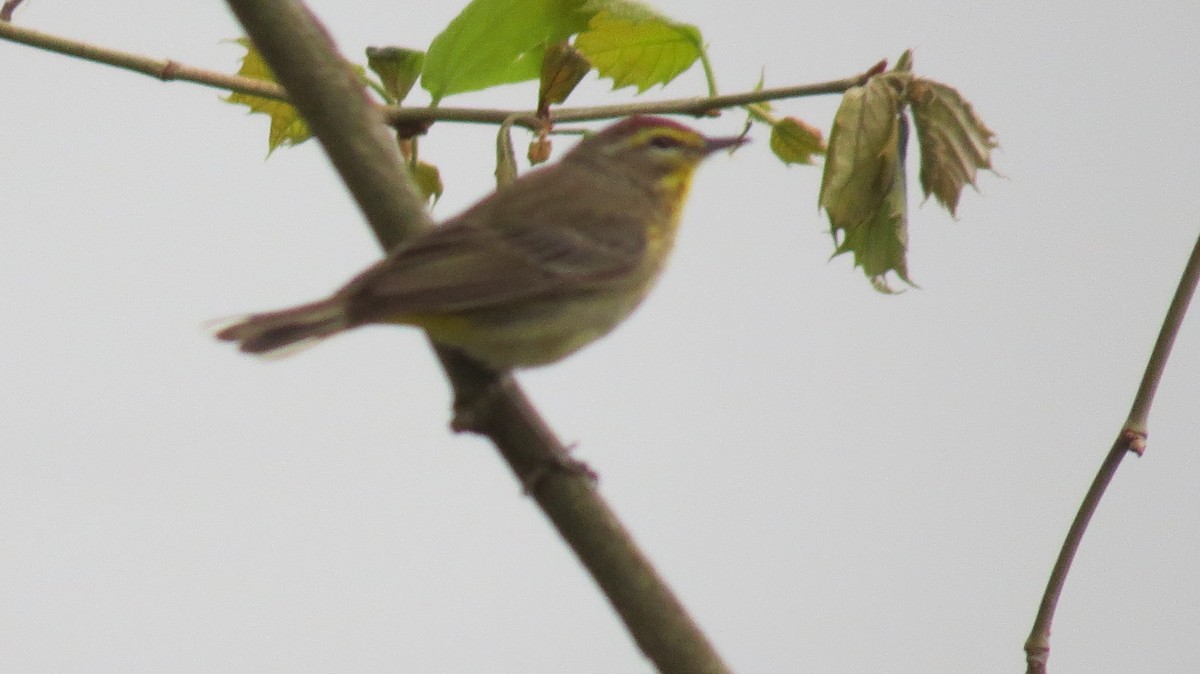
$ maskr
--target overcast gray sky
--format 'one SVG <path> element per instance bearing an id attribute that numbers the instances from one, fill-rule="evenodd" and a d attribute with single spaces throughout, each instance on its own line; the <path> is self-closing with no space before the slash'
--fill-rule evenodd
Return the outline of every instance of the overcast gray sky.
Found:
<path id="1" fill-rule="evenodd" d="M 1194 1 L 1132 3 L 1036 2 L 692 3 L 676 0 L 655 6 L 702 29 L 723 91 L 790 84 L 844 77 L 913 46 L 917 73 L 958 87 L 999 136 L 998 170 L 962 197 L 957 222 L 912 191 L 910 272 L 922 289 L 882 297 L 833 248 L 815 204 L 820 168 L 786 168 L 768 152 L 764 128 L 745 151 L 715 158 L 698 174 L 676 255 L 656 293 L 623 328 L 566 362 L 519 376 L 554 427 L 601 476 L 600 488 L 737 672 L 1021 672 L 1022 646 L 1062 534 L 1125 415 L 1169 299 L 1200 226 L 1198 5 Z M 598 673 L 651 671 L 585 574 L 484 442 L 447 431 L 448 390 L 418 332 L 397 328 L 366 328 L 280 362 L 260 363 L 211 340 L 199 326 L 213 318 L 304 301 L 327 293 L 380 254 L 315 144 L 264 157 L 267 120 L 219 102 L 216 90 L 152 79 L 0 42 L 0 202 L 4 203 L 0 296 L 0 670 L 7 672 L 397 672 Z M 1152 415 L 1148 455 L 1123 465 L 1073 568 L 1054 628 L 1052 672 L 1200 671 L 1200 319 L 1185 324 Z M 221 2 L 88 3 L 41 0 L 20 8 L 18 22 L 41 30 L 224 71 L 237 68 L 239 29 Z M 367 45 L 425 46 L 458 10 L 457 4 L 341 1 L 312 2 L 347 54 L 358 60 Z M 448 182 L 437 216 L 453 215 L 491 187 L 493 128 L 441 125 L 421 145 Z M 448 99 L 447 105 L 529 106 L 534 85 Z M 836 97 L 777 103 L 776 108 L 828 130 Z M 572 102 L 621 102 L 628 96 L 591 79 Z M 646 98 L 702 93 L 698 69 Z M 707 134 L 737 133 L 742 114 L 697 123 Z"/>

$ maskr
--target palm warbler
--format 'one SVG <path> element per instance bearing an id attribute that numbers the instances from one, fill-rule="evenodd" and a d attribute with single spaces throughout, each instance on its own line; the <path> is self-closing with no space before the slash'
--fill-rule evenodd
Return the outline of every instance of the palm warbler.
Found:
<path id="1" fill-rule="evenodd" d="M 685 126 L 663 118 L 632 116 L 582 140 L 556 164 L 533 171 L 502 187 L 460 215 L 402 244 L 328 298 L 302 306 L 245 317 L 217 332 L 218 339 L 237 342 L 243 352 L 262 354 L 315 340 L 368 323 L 398 323 L 423 327 L 435 342 L 458 348 L 496 370 L 553 363 L 609 332 L 638 306 L 662 270 L 673 241 L 692 174 L 700 162 L 715 151 L 740 145 L 744 138 L 708 138 Z"/>

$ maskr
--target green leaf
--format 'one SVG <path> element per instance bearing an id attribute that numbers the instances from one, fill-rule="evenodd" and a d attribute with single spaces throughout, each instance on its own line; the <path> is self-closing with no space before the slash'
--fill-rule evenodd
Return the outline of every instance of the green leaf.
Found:
<path id="1" fill-rule="evenodd" d="M 976 114 L 969 103 L 953 87 L 934 81 L 916 78 L 911 81 L 908 91 L 921 154 L 920 181 L 925 196 L 932 194 L 953 216 L 964 185 L 969 184 L 975 187 L 978 168 L 991 170 L 990 151 L 997 146 L 994 134 Z"/>
<path id="2" fill-rule="evenodd" d="M 856 266 L 861 266 L 875 290 L 892 295 L 896 292 L 888 284 L 887 273 L 893 270 L 901 280 L 910 285 L 915 285 L 908 276 L 906 257 L 908 240 L 907 227 L 907 204 L 905 163 L 908 132 L 908 123 L 906 117 L 898 116 L 896 128 L 898 135 L 894 148 L 885 152 L 886 159 L 893 167 L 888 173 L 891 177 L 891 184 L 887 186 L 882 202 L 869 221 L 855 228 L 846 230 L 844 238 L 834 255 L 852 251 Z"/>
<path id="3" fill-rule="evenodd" d="M 421 82 L 436 103 L 446 96 L 539 77 L 544 48 L 586 28 L 588 15 L 580 11 L 582 0 L 472 0 L 431 43 L 426 56 Z"/>
<path id="4" fill-rule="evenodd" d="M 390 103 L 395 104 L 402 102 L 411 90 L 420 75 L 425 56 L 423 51 L 394 47 L 368 47 L 366 53 L 369 68 L 379 76 L 384 89 L 390 98 Z"/>
<path id="5" fill-rule="evenodd" d="M 421 161 L 409 165 L 410 174 L 414 182 L 427 202 L 431 200 L 435 203 L 442 196 L 444 188 L 438 168 L 434 165 Z"/>
<path id="6" fill-rule="evenodd" d="M 676 22 L 638 3 L 609 1 L 586 3 L 585 10 L 600 8 L 588 23 L 587 30 L 576 37 L 574 45 L 593 65 L 602 77 L 612 78 L 615 90 L 632 85 L 638 87 L 638 94 L 657 84 L 665 85 L 692 66 L 703 54 L 703 40 L 699 29 L 692 25 Z"/>
<path id="7" fill-rule="evenodd" d="M 812 164 L 812 155 L 826 153 L 826 146 L 820 130 L 794 117 L 786 117 L 773 125 L 770 141 L 770 149 L 786 164 Z"/>
<path id="8" fill-rule="evenodd" d="M 869 220 L 882 202 L 886 186 L 890 185 L 889 165 L 884 156 L 898 134 L 896 129 L 900 103 L 896 90 L 878 77 L 874 77 L 866 85 L 846 90 L 833 122 L 821 185 L 819 206 L 825 208 L 837 230 Z"/>
<path id="9" fill-rule="evenodd" d="M 898 92 L 907 77 L 899 76 L 875 76 L 864 85 L 847 90 L 836 114 L 831 132 L 818 205 L 826 210 L 837 247 L 834 255 L 852 252 L 856 266 L 861 266 L 876 288 L 889 293 L 885 275 L 892 270 L 910 286 L 906 264 L 907 232 L 904 162 L 907 140 L 907 122 L 900 114 L 902 100 Z"/>
<path id="10" fill-rule="evenodd" d="M 285 145 L 296 145 L 310 138 L 311 134 L 306 123 L 293 106 L 286 102 L 235 92 L 223 99 L 228 103 L 244 105 L 249 108 L 250 112 L 269 115 L 271 120 L 269 136 L 269 154 L 279 147 Z M 275 82 L 275 77 L 248 38 L 239 38 L 233 41 L 245 48 L 247 52 L 242 61 L 242 65 L 237 74 L 249 78 Z"/>

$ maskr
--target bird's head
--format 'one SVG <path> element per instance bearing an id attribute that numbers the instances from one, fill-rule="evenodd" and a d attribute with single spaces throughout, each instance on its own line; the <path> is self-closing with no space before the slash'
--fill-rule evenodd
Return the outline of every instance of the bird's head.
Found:
<path id="1" fill-rule="evenodd" d="M 719 150 L 737 147 L 748 141 L 745 137 L 724 137 L 710 138 L 687 126 L 665 118 L 646 116 L 634 116 L 616 123 L 584 139 L 568 155 L 565 160 L 583 161 L 646 185 L 685 190 L 696 167 L 706 158 Z"/>

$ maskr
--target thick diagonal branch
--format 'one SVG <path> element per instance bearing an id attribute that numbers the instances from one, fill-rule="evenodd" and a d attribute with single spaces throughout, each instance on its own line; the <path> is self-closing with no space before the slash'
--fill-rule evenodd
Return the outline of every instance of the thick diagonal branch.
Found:
<path id="1" fill-rule="evenodd" d="M 228 0 L 235 13 L 344 179 L 385 250 L 431 223 L 401 161 L 394 138 L 389 137 L 379 110 L 369 102 L 356 75 L 336 52 L 327 34 L 301 3 L 288 0 Z M 543 470 L 531 493 L 610 599 L 645 654 L 664 672 L 683 674 L 717 674 L 729 671 L 599 495 L 584 471 Z M 566 452 L 509 375 L 497 375 L 446 349 L 438 352 L 459 401 L 471 404 L 470 429 L 488 436 L 521 479 L 526 479 L 537 469 L 570 463 Z"/>

